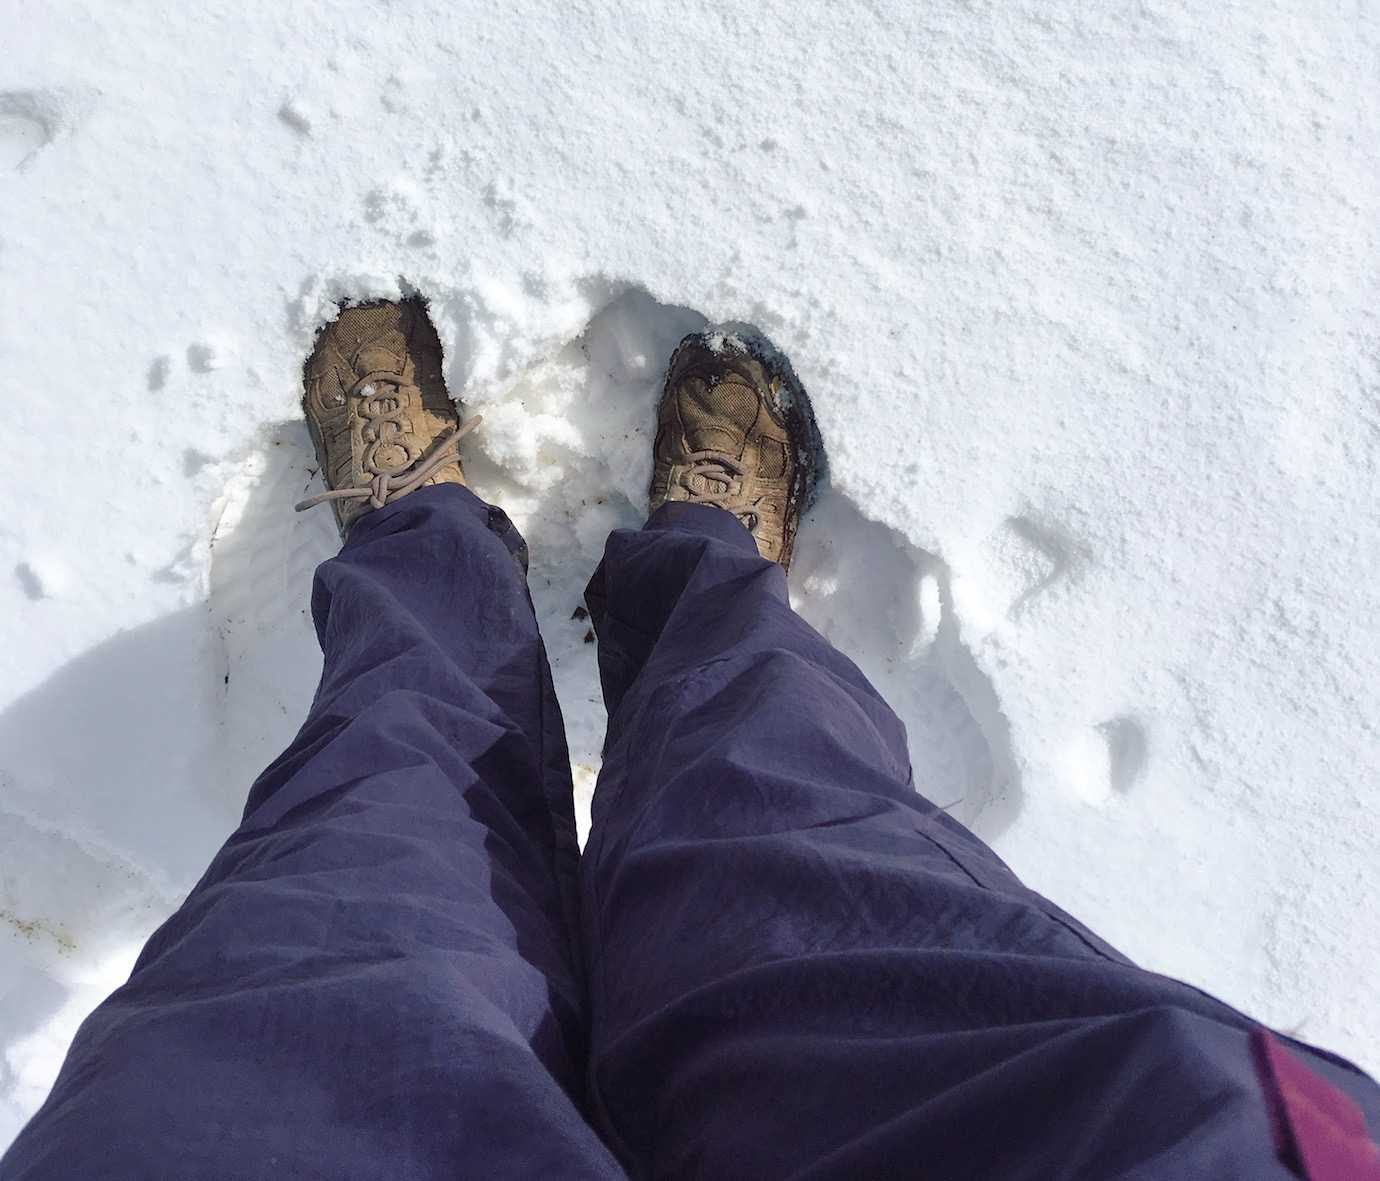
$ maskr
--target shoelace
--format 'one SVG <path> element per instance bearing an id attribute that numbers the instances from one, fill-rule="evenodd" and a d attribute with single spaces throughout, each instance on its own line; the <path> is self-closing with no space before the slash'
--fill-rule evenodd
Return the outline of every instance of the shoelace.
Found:
<path id="1" fill-rule="evenodd" d="M 752 509 L 734 505 L 733 501 L 741 495 L 741 481 L 746 475 L 746 469 L 741 462 L 723 452 L 709 451 L 690 452 L 685 458 L 687 466 L 679 476 L 678 482 L 694 502 L 719 507 L 734 514 L 750 532 L 754 532 L 759 522 L 759 514 Z M 703 491 L 705 485 L 720 487 L 720 491 Z"/>
<path id="2" fill-rule="evenodd" d="M 440 437 L 429 451 L 407 466 L 393 471 L 377 471 L 368 484 L 329 490 L 302 500 L 293 507 L 299 512 L 329 501 L 351 499 L 367 500 L 372 507 L 377 509 L 411 492 L 458 455 L 459 441 L 481 423 L 483 416 L 475 415 Z M 356 381 L 348 394 L 353 397 L 367 387 L 384 383 L 399 386 L 409 384 L 401 375 L 387 372 L 370 373 Z M 382 423 L 390 421 L 397 422 L 396 410 L 380 410 L 367 416 L 367 422 L 377 439 Z"/>

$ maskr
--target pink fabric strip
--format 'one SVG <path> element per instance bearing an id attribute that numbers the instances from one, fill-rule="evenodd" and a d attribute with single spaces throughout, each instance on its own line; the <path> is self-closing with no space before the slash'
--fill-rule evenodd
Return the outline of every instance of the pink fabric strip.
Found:
<path id="1" fill-rule="evenodd" d="M 1305 1181 L 1380 1181 L 1380 1149 L 1370 1140 L 1362 1112 L 1351 1099 L 1316 1074 L 1265 1029 L 1252 1032 L 1252 1049 L 1273 1128 L 1277 1153 L 1282 1161 Z"/>

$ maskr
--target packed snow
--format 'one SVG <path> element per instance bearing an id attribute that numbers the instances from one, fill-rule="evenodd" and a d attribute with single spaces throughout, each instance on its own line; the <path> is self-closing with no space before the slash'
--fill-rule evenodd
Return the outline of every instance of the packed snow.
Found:
<path id="1" fill-rule="evenodd" d="M 800 611 L 862 665 L 908 723 L 920 787 L 987 838 L 1023 876 L 1145 964 L 1204 986 L 1260 1018 L 1380 1070 L 1380 788 L 1377 784 L 1380 390 L 1380 4 L 1348 3 L 873 4 L 711 0 L 523 6 L 492 2 L 50 4 L 9 0 L 0 88 L 0 360 L 8 379 L 4 516 L 0 520 L 0 1147 L 41 1102 L 80 1018 L 126 975 L 144 938 L 188 890 L 235 822 L 249 783 L 304 718 L 320 665 L 306 610 L 312 568 L 336 545 L 329 512 L 292 513 L 316 468 L 298 406 L 302 359 L 339 298 L 424 293 L 445 345 L 451 391 L 486 421 L 464 446 L 473 485 L 509 510 L 532 544 L 532 584 L 567 716 L 577 793 L 586 816 L 604 724 L 587 622 L 571 617 L 609 529 L 642 520 L 656 396 L 665 360 L 683 332 L 709 324 L 750 323 L 789 355 L 819 414 L 832 476 L 803 528 L 791 592 Z"/>

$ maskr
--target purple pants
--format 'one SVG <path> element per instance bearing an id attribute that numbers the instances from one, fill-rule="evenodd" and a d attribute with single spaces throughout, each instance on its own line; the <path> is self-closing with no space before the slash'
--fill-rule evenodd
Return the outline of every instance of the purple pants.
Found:
<path id="1" fill-rule="evenodd" d="M 894 1178 L 1330 1178 L 1328 1159 L 1364 1162 L 1380 1109 L 1377 1087 L 1347 1063 L 1261 1032 L 1249 1019 L 1190 986 L 1141 970 L 1018 880 L 984 844 L 916 793 L 903 726 L 854 665 L 790 611 L 784 577 L 731 516 L 708 506 L 666 505 L 642 531 L 615 532 L 589 590 L 610 723 L 589 848 L 578 853 L 562 724 L 521 567 L 523 544 L 503 514 L 456 485 L 424 489 L 360 520 L 341 554 L 318 570 L 312 607 L 326 662 L 312 711 L 290 748 L 255 782 L 241 823 L 178 912 L 148 942 L 130 980 L 84 1022 L 51 1096 L 0 1164 L 4 1180 L 89 1178 Z M 1309 1132 L 1296 1097 L 1302 1079 L 1322 1127 Z"/>

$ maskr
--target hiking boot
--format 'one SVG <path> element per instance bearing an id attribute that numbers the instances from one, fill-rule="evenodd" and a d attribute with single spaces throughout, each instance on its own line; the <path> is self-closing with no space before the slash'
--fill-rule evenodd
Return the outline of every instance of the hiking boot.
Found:
<path id="1" fill-rule="evenodd" d="M 687 335 L 671 357 L 659 413 L 651 488 L 651 510 L 670 500 L 714 505 L 732 513 L 749 530 L 762 556 L 789 568 L 799 518 L 812 497 L 821 454 L 817 429 L 808 401 L 784 358 L 768 357 L 765 349 L 747 345 L 736 336 L 715 332 Z"/>
<path id="2" fill-rule="evenodd" d="M 421 300 L 414 298 L 401 302 L 376 302 L 344 308 L 336 320 L 322 329 L 304 369 L 304 410 L 328 491 L 297 503 L 297 511 L 331 501 L 342 538 L 356 519 L 423 486 L 445 483 L 465 484 L 458 448 L 460 438 L 479 423 L 477 417 L 461 425 L 443 381 L 441 344 Z"/>

